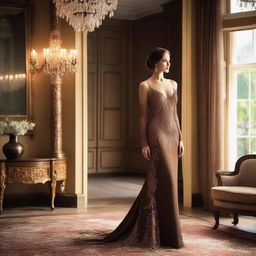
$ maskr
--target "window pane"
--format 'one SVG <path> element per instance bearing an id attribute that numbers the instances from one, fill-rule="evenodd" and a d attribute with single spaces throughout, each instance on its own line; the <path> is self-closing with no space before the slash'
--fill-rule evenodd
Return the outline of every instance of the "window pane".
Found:
<path id="1" fill-rule="evenodd" d="M 246 5 L 248 6 L 242 5 L 241 7 L 240 2 L 241 1 L 235 0 L 230 0 L 231 12 L 232 13 L 243 12 L 255 10 L 255 6 L 253 9 L 252 5 L 248 4 Z"/>
<path id="2" fill-rule="evenodd" d="M 253 154 L 256 154 L 256 138 L 252 138 L 250 142 L 251 144 L 251 152 L 249 153 Z"/>
<path id="3" fill-rule="evenodd" d="M 240 99 L 248 99 L 249 97 L 249 75 L 247 71 L 237 72 L 237 98 Z"/>
<path id="4" fill-rule="evenodd" d="M 255 35 L 256 31 L 255 29 L 253 30 L 247 30 L 232 32 L 232 63 L 235 64 L 256 63 L 256 55 L 255 50 L 256 52 L 256 48 Z"/>
<path id="5" fill-rule="evenodd" d="M 251 97 L 252 99 L 256 99 L 256 71 L 252 71 L 251 74 Z"/>
<path id="6" fill-rule="evenodd" d="M 251 101 L 251 118 L 250 122 L 251 128 L 250 135 L 252 136 L 256 136 L 256 101 L 254 100 L 255 101 Z"/>
<path id="7" fill-rule="evenodd" d="M 249 154 L 249 139 L 247 138 L 237 138 L 237 157 L 240 157 L 244 155 Z"/>
<path id="8" fill-rule="evenodd" d="M 237 135 L 240 136 L 248 136 L 249 134 L 249 102 L 247 101 L 239 101 L 241 102 L 237 102 Z"/>

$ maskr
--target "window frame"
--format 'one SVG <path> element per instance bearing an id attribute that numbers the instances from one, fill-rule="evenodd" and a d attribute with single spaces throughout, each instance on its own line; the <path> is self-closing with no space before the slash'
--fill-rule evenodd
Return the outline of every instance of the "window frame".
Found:
<path id="1" fill-rule="evenodd" d="M 222 25 L 223 29 L 224 49 L 224 61 L 225 77 L 226 93 L 225 114 L 226 116 L 224 125 L 225 127 L 225 134 L 226 134 L 224 143 L 225 147 L 224 166 L 225 168 L 230 170 L 234 169 L 234 164 L 237 158 L 234 152 L 234 146 L 237 146 L 237 142 L 232 139 L 232 135 L 230 131 L 234 123 L 234 119 L 236 122 L 236 111 L 234 111 L 232 106 L 231 101 L 234 96 L 235 91 L 232 90 L 232 83 L 233 81 L 232 72 L 238 70 L 239 68 L 248 69 L 255 68 L 256 63 L 250 64 L 231 64 L 232 52 L 232 48 L 231 44 L 232 36 L 231 32 L 252 29 L 256 29 L 256 20 L 255 22 L 256 10 L 252 11 L 237 13 L 230 13 L 230 0 L 226 0 L 224 3 L 223 8 Z M 235 117 L 233 116 L 235 112 Z M 235 150 L 237 151 L 237 147 Z"/>
<path id="2" fill-rule="evenodd" d="M 233 16 L 238 17 L 245 16 L 243 15 L 244 13 L 245 15 L 246 16 L 251 15 L 256 11 L 256 8 L 255 10 L 247 11 L 232 13 L 231 12 L 231 1 L 233 0 L 227 0 L 224 2 L 225 14 L 226 16 L 235 15 Z"/>
<path id="3" fill-rule="evenodd" d="M 227 101 L 228 109 L 228 116 L 227 121 L 228 127 L 229 127 L 227 132 L 228 132 L 227 140 L 228 150 L 229 153 L 228 158 L 229 166 L 233 166 L 237 159 L 237 139 L 238 137 L 243 138 L 241 137 L 250 138 L 256 138 L 256 135 L 241 136 L 237 136 L 237 134 L 231 130 L 233 126 L 236 132 L 237 128 L 237 105 L 236 103 L 240 101 L 246 101 L 251 102 L 250 95 L 248 100 L 237 100 L 236 95 L 237 91 L 237 87 L 232 87 L 235 85 L 234 78 L 234 72 L 245 71 L 249 71 L 253 69 L 255 69 L 256 71 L 256 63 L 252 63 L 254 64 L 246 64 L 242 65 L 238 64 L 233 65 L 231 64 L 229 68 L 229 76 L 228 74 L 229 81 L 228 85 L 229 89 L 228 94 L 229 96 Z M 236 99 L 235 105 L 232 101 L 232 99 Z M 250 115 L 250 109 L 249 107 L 249 117 Z M 249 151 L 250 149 L 250 144 L 249 146 Z M 256 100 L 255 98 L 254 101 Z M 250 102 L 249 105 L 250 107 Z"/>

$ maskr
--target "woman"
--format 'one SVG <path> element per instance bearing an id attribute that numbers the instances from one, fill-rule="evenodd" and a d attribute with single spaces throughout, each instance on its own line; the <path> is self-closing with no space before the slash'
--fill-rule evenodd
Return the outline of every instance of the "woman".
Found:
<path id="1" fill-rule="evenodd" d="M 151 51 L 146 60 L 146 67 L 153 72 L 151 77 L 140 83 L 139 90 L 140 122 L 140 131 L 142 151 L 143 156 L 149 161 L 149 164 L 144 184 L 139 194 L 128 213 L 119 226 L 111 233 L 103 239 L 107 242 L 111 242 L 118 241 L 126 245 L 151 247 L 156 248 L 160 246 L 165 246 L 175 248 L 180 248 L 184 246 L 180 228 L 177 189 L 177 177 L 178 157 L 183 155 L 184 149 L 176 107 L 177 103 L 177 82 L 164 78 L 164 73 L 169 73 L 170 63 L 170 54 L 168 50 L 161 48 L 156 48 Z M 152 118 L 148 122 L 148 113 L 150 110 Z"/>

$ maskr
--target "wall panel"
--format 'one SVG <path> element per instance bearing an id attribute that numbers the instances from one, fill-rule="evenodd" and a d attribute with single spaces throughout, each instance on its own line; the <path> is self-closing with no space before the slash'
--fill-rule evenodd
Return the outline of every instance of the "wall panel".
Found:
<path id="1" fill-rule="evenodd" d="M 96 159 L 97 161 L 97 153 L 96 149 L 89 149 L 88 154 L 88 172 L 91 173 L 95 173 L 97 169 L 97 164 Z"/>
<path id="2" fill-rule="evenodd" d="M 103 85 L 103 108 L 112 108 L 121 109 L 121 105 L 122 99 L 121 94 L 122 96 L 122 73 L 120 72 L 112 72 L 114 71 L 108 72 L 107 71 L 103 73 L 103 80 L 104 84 Z"/>
<path id="3" fill-rule="evenodd" d="M 100 35 L 100 43 L 103 47 L 101 49 L 101 64 L 104 65 L 115 65 L 119 66 L 122 65 L 126 65 L 125 62 L 125 58 L 127 54 L 127 28 L 126 31 L 125 31 L 121 29 L 115 30 L 112 26 L 112 29 L 109 25 L 107 29 L 105 25 L 106 29 L 102 30 L 102 32 Z"/>
<path id="4" fill-rule="evenodd" d="M 105 109 L 103 112 L 103 133 L 102 140 L 105 141 L 111 141 L 115 140 L 120 141 L 122 132 L 121 131 L 121 111 L 117 109 Z"/>
<path id="5" fill-rule="evenodd" d="M 97 78 L 96 74 L 97 75 L 95 71 L 89 71 L 88 74 L 88 107 L 90 110 L 88 113 L 88 118 L 90 121 L 88 125 L 88 138 L 90 146 L 95 146 L 96 136 L 96 129 L 97 125 L 96 121 L 97 113 L 97 100 L 96 102 L 97 96 L 97 83 L 96 85 Z"/>
<path id="6" fill-rule="evenodd" d="M 127 169 L 126 160 L 126 153 L 124 149 L 127 142 L 127 93 L 126 93 L 128 85 L 127 75 L 128 63 L 127 58 L 129 46 L 127 39 L 129 35 L 129 22 L 114 20 L 104 22 L 102 27 L 93 33 L 89 34 L 89 40 L 88 55 L 90 52 L 89 61 L 90 65 L 89 78 L 90 97 L 89 104 L 89 150 L 96 150 L 98 154 L 95 154 L 96 162 L 96 168 L 92 168 L 90 172 L 110 172 L 123 171 Z"/>

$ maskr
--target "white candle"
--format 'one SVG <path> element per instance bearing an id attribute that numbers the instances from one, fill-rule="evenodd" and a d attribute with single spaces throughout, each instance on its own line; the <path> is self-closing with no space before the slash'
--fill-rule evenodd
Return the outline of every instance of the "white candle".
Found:
<path id="1" fill-rule="evenodd" d="M 77 54 L 77 50 L 70 49 L 72 50 L 70 52 L 72 57 L 75 58 L 76 58 Z"/>
<path id="2" fill-rule="evenodd" d="M 32 49 L 31 54 L 31 59 L 34 59 L 35 60 L 37 56 L 37 54 L 36 50 Z"/>
<path id="3" fill-rule="evenodd" d="M 49 48 L 44 48 L 43 50 L 43 54 L 46 58 L 49 54 Z"/>
<path id="4" fill-rule="evenodd" d="M 67 51 L 67 50 L 62 48 L 60 51 L 62 55 L 65 55 Z"/>

